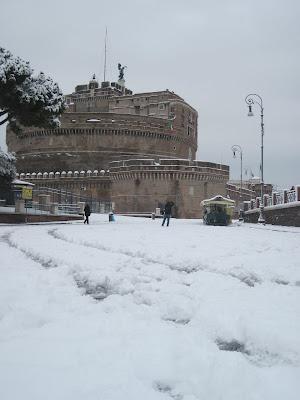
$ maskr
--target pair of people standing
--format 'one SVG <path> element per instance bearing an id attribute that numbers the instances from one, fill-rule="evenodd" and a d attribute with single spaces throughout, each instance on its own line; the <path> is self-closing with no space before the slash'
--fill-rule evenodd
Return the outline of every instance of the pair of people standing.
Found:
<path id="1" fill-rule="evenodd" d="M 164 225 L 167 220 L 167 226 L 169 226 L 169 222 L 171 215 L 172 208 L 174 205 L 175 204 L 171 201 L 167 201 L 164 207 L 164 211 L 163 218 L 162 226 L 164 226 Z"/>

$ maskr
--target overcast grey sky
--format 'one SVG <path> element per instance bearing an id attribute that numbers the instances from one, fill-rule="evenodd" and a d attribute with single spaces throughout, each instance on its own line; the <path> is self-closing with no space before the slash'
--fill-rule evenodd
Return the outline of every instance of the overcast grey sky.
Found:
<path id="1" fill-rule="evenodd" d="M 244 98 L 249 93 L 258 93 L 263 97 L 265 112 L 265 154 L 264 163 L 265 181 L 284 187 L 300 183 L 300 121 L 299 117 L 300 97 L 300 0 L 144 0 L 84 0 L 0 0 L 0 45 L 29 62 L 36 72 L 41 70 L 58 82 L 64 93 L 71 93 L 77 84 L 87 82 L 95 71 L 99 81 L 103 80 L 104 46 L 105 26 L 108 30 L 108 58 L 107 80 L 117 80 L 117 62 L 124 64 L 129 68 L 125 71 L 126 85 L 135 92 L 162 90 L 168 88 L 181 96 L 199 112 L 198 132 L 198 159 L 228 164 L 231 168 L 231 178 L 238 179 L 240 168 L 239 160 L 232 157 L 231 146 L 238 143 L 243 149 L 245 166 L 252 170 L 255 175 L 259 175 L 260 153 L 260 125 L 259 108 L 254 107 L 255 117 L 248 118 Z M 2 128 L 0 144 L 4 148 L 4 133 Z"/>

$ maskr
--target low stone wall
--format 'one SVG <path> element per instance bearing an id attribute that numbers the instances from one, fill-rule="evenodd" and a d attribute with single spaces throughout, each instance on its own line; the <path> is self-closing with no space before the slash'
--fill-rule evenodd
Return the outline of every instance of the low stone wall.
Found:
<path id="1" fill-rule="evenodd" d="M 75 215 L 35 215 L 16 213 L 0 213 L 0 223 L 14 224 L 25 223 L 49 222 L 64 221 L 83 220 L 83 216 Z"/>
<path id="2" fill-rule="evenodd" d="M 264 217 L 267 224 L 277 225 L 292 226 L 300 227 L 300 201 L 297 202 L 268 207 L 264 207 Z M 258 222 L 259 210 L 258 208 L 244 212 L 244 222 L 256 223 Z"/>

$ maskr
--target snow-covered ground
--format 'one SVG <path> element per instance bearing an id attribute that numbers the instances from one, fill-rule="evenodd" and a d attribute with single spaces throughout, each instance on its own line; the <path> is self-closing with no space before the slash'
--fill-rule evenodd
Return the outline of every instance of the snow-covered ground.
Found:
<path id="1" fill-rule="evenodd" d="M 300 228 L 295 228 L 234 224 L 229 227 L 217 227 L 205 226 L 197 220 L 171 220 L 169 227 L 160 227 L 161 220 L 117 217 L 117 221 L 109 224 L 107 215 L 97 216 L 92 214 L 90 226 L 81 223 L 19 226 L 0 226 L 0 400 L 7 400 L 255 400 L 299 399 L 300 387 Z"/>

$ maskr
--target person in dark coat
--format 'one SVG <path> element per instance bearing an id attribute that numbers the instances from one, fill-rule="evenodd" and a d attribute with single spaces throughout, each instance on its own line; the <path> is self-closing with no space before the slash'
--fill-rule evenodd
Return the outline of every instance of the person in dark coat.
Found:
<path id="1" fill-rule="evenodd" d="M 166 219 L 167 221 L 167 226 L 169 226 L 169 219 L 170 221 L 172 206 L 173 208 L 174 204 L 172 201 L 167 201 L 165 205 L 164 210 L 162 226 L 164 226 Z"/>
<path id="2" fill-rule="evenodd" d="M 89 224 L 89 217 L 91 214 L 91 212 L 89 204 L 86 203 L 85 207 L 84 208 L 84 212 L 85 216 L 84 225 L 85 223 Z"/>

